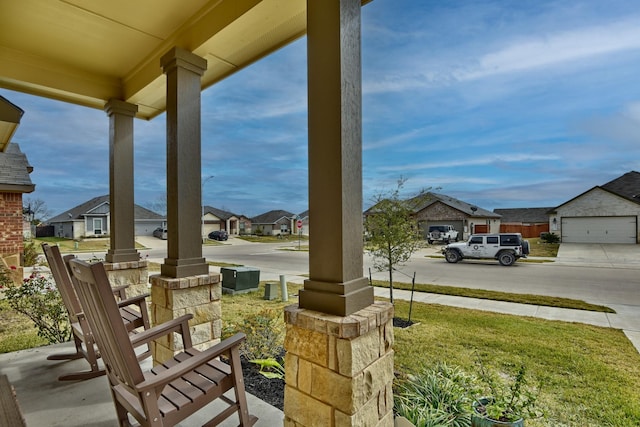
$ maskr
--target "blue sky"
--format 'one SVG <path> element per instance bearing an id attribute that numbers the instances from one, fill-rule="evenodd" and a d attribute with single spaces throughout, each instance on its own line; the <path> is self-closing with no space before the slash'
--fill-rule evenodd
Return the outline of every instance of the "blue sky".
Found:
<path id="1" fill-rule="evenodd" d="M 375 194 L 394 189 L 398 178 L 405 178 L 404 194 L 408 197 L 427 187 L 489 210 L 497 208 L 556 206 L 587 190 L 640 167 L 640 3 L 626 0 L 498 1 L 375 0 L 363 8 L 363 184 L 365 209 Z M 202 93 L 202 177 L 214 175 L 204 186 L 204 203 L 250 217 L 277 208 L 299 213 L 308 208 L 307 146 L 306 39 L 305 37 Z M 0 94 L 26 111 L 13 141 L 18 142 L 34 167 L 31 177 L 37 188 L 29 197 L 44 200 L 53 215 L 108 191 L 108 118 L 104 112 L 0 89 Z M 165 119 L 164 114 L 151 121 L 135 120 L 135 203 L 149 207 L 163 199 L 166 188 Z"/>

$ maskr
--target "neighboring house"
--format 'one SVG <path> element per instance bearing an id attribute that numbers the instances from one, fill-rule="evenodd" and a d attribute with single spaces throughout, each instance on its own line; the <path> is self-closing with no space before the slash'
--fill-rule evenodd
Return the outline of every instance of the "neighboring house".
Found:
<path id="1" fill-rule="evenodd" d="M 297 221 L 301 221 L 302 225 L 302 227 L 300 230 L 301 234 L 304 235 L 308 236 L 309 234 L 310 227 L 309 220 L 309 210 L 306 210 L 298 215 L 295 222 L 297 223 Z M 294 224 L 297 228 L 294 228 L 294 233 L 298 233 L 297 226 L 297 224 Z"/>
<path id="2" fill-rule="evenodd" d="M 241 222 L 242 215 L 237 215 L 233 213 L 209 206 L 203 206 L 203 235 L 207 236 L 210 232 L 220 230 L 226 230 L 229 235 L 235 235 L 242 234 L 240 229 L 241 225 L 246 228 L 247 225 L 245 220 L 243 225 Z"/>
<path id="3" fill-rule="evenodd" d="M 77 239 L 88 237 L 105 237 L 109 235 L 110 219 L 110 212 L 109 195 L 104 195 L 92 199 L 82 204 L 68 210 L 46 221 L 49 225 L 54 227 L 54 236 L 59 237 Z M 166 225 L 166 218 L 150 210 L 134 204 L 135 235 L 152 235 L 154 229 L 161 227 Z"/>
<path id="4" fill-rule="evenodd" d="M 446 195 L 430 192 L 428 192 L 407 201 L 414 204 L 415 218 L 426 239 L 429 225 L 451 225 L 458 231 L 461 240 L 466 240 L 469 234 L 475 233 L 500 232 L 501 215 L 495 213 L 470 204 Z"/>
<path id="5" fill-rule="evenodd" d="M 525 237 L 539 237 L 540 233 L 549 232 L 549 212 L 554 207 L 538 207 L 536 208 L 516 208 L 494 209 L 494 213 L 501 215 L 501 219 L 500 232 L 507 233 L 519 232 Z"/>
<path id="6" fill-rule="evenodd" d="M 24 111 L 0 95 L 0 262 L 9 268 L 10 273 L 16 281 L 22 279 L 22 270 L 21 256 L 24 250 L 23 234 L 24 230 L 23 204 L 22 199 L 24 193 L 31 193 L 36 189 L 31 180 L 30 175 L 33 169 L 27 159 L 26 155 L 22 153 L 18 144 L 10 142 L 12 137 L 19 124 Z"/>
<path id="7" fill-rule="evenodd" d="M 291 234 L 294 225 L 293 223 L 295 215 L 290 212 L 282 210 L 273 210 L 251 218 L 251 221 L 253 233 L 261 235 L 268 235 Z"/>
<path id="8" fill-rule="evenodd" d="M 551 232 L 561 235 L 561 241 L 567 243 L 616 243 L 637 244 L 640 233 L 638 218 L 640 214 L 640 172 L 631 171 L 601 186 L 596 186 L 549 211 L 549 222 Z"/>
<path id="9" fill-rule="evenodd" d="M 238 218 L 239 231 L 239 235 L 248 235 L 252 234 L 252 223 L 251 218 L 248 217 L 244 215 L 239 215 Z"/>

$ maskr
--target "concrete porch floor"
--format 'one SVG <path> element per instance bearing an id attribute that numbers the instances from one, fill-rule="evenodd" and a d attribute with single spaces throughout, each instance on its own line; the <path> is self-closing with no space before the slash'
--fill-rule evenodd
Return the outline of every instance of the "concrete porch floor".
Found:
<path id="1" fill-rule="evenodd" d="M 106 376 L 99 377 L 83 381 L 58 381 L 57 377 L 64 373 L 87 369 L 88 365 L 84 359 L 71 361 L 50 361 L 45 359 L 51 354 L 73 352 L 73 343 L 69 342 L 10 353 L 0 354 L 0 374 L 5 374 L 15 389 L 19 405 L 28 427 L 61 426 L 82 426 L 111 427 L 117 425 L 114 406 L 111 397 Z M 247 393 L 249 412 L 258 417 L 257 427 L 270 427 L 283 425 L 284 412 Z M 178 425 L 181 426 L 200 426 L 215 415 L 217 409 L 227 405 L 214 402 Z M 220 426 L 237 426 L 239 422 L 237 415 L 232 415 Z M 144 363 L 151 367 L 151 360 L 147 359 Z"/>

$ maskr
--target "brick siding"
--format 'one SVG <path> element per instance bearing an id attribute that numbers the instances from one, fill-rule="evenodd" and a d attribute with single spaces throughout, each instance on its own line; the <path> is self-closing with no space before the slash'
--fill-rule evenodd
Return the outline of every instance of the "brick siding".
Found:
<path id="1" fill-rule="evenodd" d="M 23 220 L 22 193 L 6 193 L 0 192 L 0 256 L 21 254 L 24 248 L 23 235 Z"/>

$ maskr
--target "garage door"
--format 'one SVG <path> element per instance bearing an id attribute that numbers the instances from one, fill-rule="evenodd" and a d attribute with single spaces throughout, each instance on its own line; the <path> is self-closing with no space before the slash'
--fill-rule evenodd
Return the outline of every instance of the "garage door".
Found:
<path id="1" fill-rule="evenodd" d="M 637 221 L 636 217 L 576 217 L 562 218 L 562 242 L 573 243 L 612 243 L 637 244 L 636 239 Z"/>

